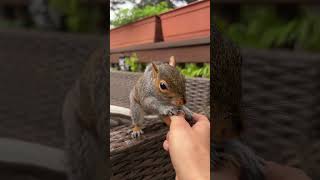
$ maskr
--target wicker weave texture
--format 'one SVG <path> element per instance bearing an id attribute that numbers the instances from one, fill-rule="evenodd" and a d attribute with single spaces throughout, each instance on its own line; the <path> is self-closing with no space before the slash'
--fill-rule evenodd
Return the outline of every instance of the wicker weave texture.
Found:
<path id="1" fill-rule="evenodd" d="M 131 119 L 127 118 L 125 115 L 113 114 L 110 113 L 110 117 L 107 117 L 107 121 L 106 119 L 107 122 L 110 118 L 110 128 L 114 128 L 121 125 L 130 125 L 131 123 Z"/>
<path id="2" fill-rule="evenodd" d="M 0 136 L 14 138 L 62 148 L 64 143 L 63 134 L 63 127 L 61 117 L 61 110 L 65 94 L 70 88 L 80 73 L 83 64 L 93 50 L 101 45 L 102 38 L 94 36 L 74 35 L 59 33 L 49 33 L 32 31 L 8 30 L 0 30 L 0 58 L 1 62 L 0 69 L 0 81 L 6 85 L 0 85 Z"/>
<path id="3" fill-rule="evenodd" d="M 203 111 L 203 108 L 207 107 L 210 103 L 210 81 L 209 79 L 201 78 L 187 78 L 186 85 L 186 90 L 187 102 L 186 106 L 190 108 L 191 110 L 195 112 L 199 112 Z"/>
<path id="4" fill-rule="evenodd" d="M 110 104 L 113 105 L 129 108 L 130 103 L 129 100 L 129 94 L 135 83 L 142 74 L 143 73 L 135 73 L 116 71 L 111 71 L 110 74 Z"/>
<path id="5" fill-rule="evenodd" d="M 303 169 L 308 175 L 316 179 L 320 178 L 319 168 L 320 166 L 320 152 L 319 139 L 320 135 L 319 130 L 320 125 L 319 116 L 319 96 L 317 92 L 319 91 L 320 55 L 296 53 L 292 53 L 280 51 L 255 51 L 245 50 L 244 53 L 242 76 L 243 82 L 243 102 L 247 126 L 246 133 L 244 139 L 256 152 L 266 159 L 293 166 Z"/>
<path id="6" fill-rule="evenodd" d="M 144 130 L 145 133 L 142 138 L 137 140 L 131 139 L 130 135 L 128 132 L 128 126 L 124 125 L 111 129 L 110 138 L 110 158 L 112 169 L 112 179 L 133 179 L 131 180 L 139 179 L 143 179 L 147 180 L 152 179 L 173 179 L 175 175 L 169 156 L 167 152 L 163 150 L 162 145 L 163 142 L 168 129 L 163 123 L 156 119 L 152 121 L 148 121 L 143 125 L 145 125 Z"/>

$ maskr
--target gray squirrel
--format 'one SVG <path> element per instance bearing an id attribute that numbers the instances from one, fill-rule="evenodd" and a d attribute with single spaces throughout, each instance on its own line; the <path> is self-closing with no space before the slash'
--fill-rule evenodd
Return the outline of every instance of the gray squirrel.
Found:
<path id="1" fill-rule="evenodd" d="M 211 167 L 213 172 L 226 167 L 236 167 L 239 171 L 239 180 L 265 180 L 264 169 L 265 164 L 263 159 L 241 141 L 241 137 L 244 131 L 244 114 L 241 105 L 241 69 L 242 57 L 239 48 L 222 36 L 215 26 L 212 27 L 211 44 L 212 44 L 211 49 L 212 59 L 211 63 L 213 78 L 211 79 L 210 88 L 212 93 L 210 97 L 212 108 L 211 115 L 213 125 L 211 139 Z"/>
<path id="2" fill-rule="evenodd" d="M 168 125 L 170 124 L 170 119 L 168 116 L 176 115 L 180 112 L 184 113 L 185 117 L 188 122 L 192 121 L 192 111 L 185 106 L 186 102 L 185 83 L 185 78 L 175 67 L 176 63 L 174 57 L 172 56 L 169 63 L 165 63 L 153 62 L 146 67 L 144 74 L 140 77 L 131 91 L 129 96 L 130 100 L 130 105 L 132 124 L 133 128 L 131 134 L 132 138 L 137 138 L 143 133 L 142 128 L 142 122 L 144 117 L 144 113 L 151 113 L 158 114 L 161 119 Z"/>
<path id="3" fill-rule="evenodd" d="M 103 60 L 103 53 L 102 49 L 97 49 L 86 63 L 81 75 L 72 88 L 67 94 L 64 102 L 62 118 L 63 120 L 65 132 L 65 149 L 68 180 L 103 180 L 107 179 L 109 169 L 107 165 L 108 154 L 107 133 L 107 96 L 109 89 L 107 86 L 108 82 L 106 64 Z"/>

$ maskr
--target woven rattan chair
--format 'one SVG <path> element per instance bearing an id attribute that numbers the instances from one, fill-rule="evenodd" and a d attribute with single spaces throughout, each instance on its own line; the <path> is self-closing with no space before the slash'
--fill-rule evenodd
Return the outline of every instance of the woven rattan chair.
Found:
<path id="1" fill-rule="evenodd" d="M 146 120 L 143 138 L 139 140 L 132 140 L 129 134 L 127 133 L 130 126 L 127 124 L 121 125 L 111 128 L 110 135 L 110 159 L 112 167 L 112 179 L 173 179 L 175 174 L 168 155 L 162 148 L 162 144 L 168 129 L 158 118 L 151 119 Z M 127 72 L 111 71 L 110 80 L 110 104 L 129 108 L 129 93 L 138 77 L 142 75 L 141 73 L 131 73 Z M 202 111 L 203 108 L 209 104 L 209 83 L 210 83 L 209 79 L 197 78 L 188 78 L 186 83 L 187 105 L 190 109 L 196 112 Z M 123 117 L 123 122 L 130 122 L 130 117 Z M 116 115 L 111 114 L 111 121 L 115 118 L 120 118 Z"/>
<path id="2" fill-rule="evenodd" d="M 257 154 L 261 155 L 265 159 L 274 161 L 282 164 L 300 168 L 313 179 L 320 179 L 320 146 L 319 142 L 320 134 L 320 123 L 319 119 L 320 109 L 320 101 L 319 97 L 320 83 L 319 79 L 320 71 L 320 55 L 300 52 L 289 52 L 277 50 L 268 51 L 264 50 L 254 50 L 247 49 L 242 51 L 243 57 L 242 73 L 243 93 L 243 108 L 246 121 L 246 130 L 243 139 L 248 145 L 254 149 Z"/>
<path id="3" fill-rule="evenodd" d="M 241 140 L 250 147 L 259 155 L 265 159 L 302 169 L 308 175 L 315 180 L 320 178 L 319 169 L 320 155 L 319 136 L 320 123 L 319 119 L 320 109 L 320 102 L 318 93 L 320 85 L 319 79 L 320 75 L 320 55 L 316 54 L 296 52 L 289 52 L 277 50 L 272 51 L 243 49 L 242 52 L 243 57 L 242 74 L 243 99 L 242 103 L 245 121 L 245 132 Z M 153 123 L 149 122 L 146 129 L 147 133 L 144 139 L 138 142 L 132 142 L 126 132 L 128 125 L 117 126 L 111 130 L 111 160 L 114 179 L 129 178 L 147 179 L 151 177 L 157 179 L 165 179 L 174 177 L 174 173 L 168 159 L 168 155 L 162 150 L 162 143 L 167 130 L 161 122 Z M 111 75 L 111 104 L 121 106 L 128 107 L 128 100 L 127 95 L 135 80 L 140 74 L 131 73 L 113 72 Z M 122 78 L 126 80 L 121 81 Z"/>
<path id="4" fill-rule="evenodd" d="M 63 104 L 66 92 L 70 89 L 74 82 L 78 77 L 84 63 L 92 52 L 102 44 L 103 38 L 99 36 L 59 33 L 18 30 L 0 29 L 0 80 L 2 84 L 0 88 L 0 166 L 0 179 L 25 179 L 29 180 L 42 179 L 65 179 L 64 132 L 63 123 L 61 117 Z"/>

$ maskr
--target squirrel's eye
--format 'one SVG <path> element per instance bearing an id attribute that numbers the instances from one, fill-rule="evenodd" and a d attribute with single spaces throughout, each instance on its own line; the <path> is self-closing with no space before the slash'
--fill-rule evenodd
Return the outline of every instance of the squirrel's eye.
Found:
<path id="1" fill-rule="evenodd" d="M 160 87 L 162 90 L 166 90 L 167 88 L 166 84 L 164 82 L 160 82 Z"/>

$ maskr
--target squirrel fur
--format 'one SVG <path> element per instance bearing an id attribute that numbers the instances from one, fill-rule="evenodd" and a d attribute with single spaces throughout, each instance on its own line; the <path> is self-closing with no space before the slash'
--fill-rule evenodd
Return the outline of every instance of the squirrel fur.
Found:
<path id="1" fill-rule="evenodd" d="M 213 31 L 211 43 L 212 41 L 211 53 L 213 56 L 212 67 L 213 77 L 210 86 L 212 92 L 211 99 L 212 110 L 211 114 L 213 126 L 213 130 L 211 136 L 211 164 L 214 171 L 218 170 L 223 167 L 230 166 L 236 167 L 240 171 L 239 180 L 264 180 L 265 178 L 263 173 L 264 163 L 262 159 L 258 156 L 248 147 L 239 140 L 244 129 L 243 114 L 241 108 L 241 69 L 242 57 L 238 48 L 229 41 L 223 38 L 221 34 L 217 31 L 216 27 L 212 27 Z"/>
<path id="2" fill-rule="evenodd" d="M 107 179 L 108 172 L 107 161 L 108 157 L 107 154 L 108 150 L 106 138 L 107 140 L 107 96 L 109 88 L 107 88 L 107 73 L 105 61 L 103 59 L 103 50 L 98 48 L 87 61 L 79 79 L 76 82 L 72 88 L 67 94 L 65 100 L 62 117 L 65 131 L 65 145 L 67 172 L 68 179 L 73 180 L 103 180 Z"/>
<path id="3" fill-rule="evenodd" d="M 158 114 L 160 118 L 164 120 L 168 124 L 169 124 L 167 116 L 176 115 L 180 112 L 183 112 L 187 121 L 192 121 L 192 112 L 185 106 L 186 102 L 185 83 L 185 77 L 176 69 L 175 65 L 175 61 L 174 57 L 171 57 L 169 64 L 167 63 L 154 62 L 148 65 L 145 70 L 144 74 L 140 77 L 131 91 L 129 96 L 130 100 L 130 106 L 132 121 L 133 129 L 131 134 L 133 138 L 139 137 L 143 132 L 141 128 L 142 123 L 144 115 L 144 113 L 149 113 Z"/>

